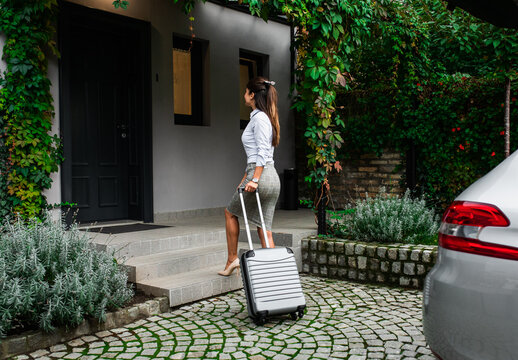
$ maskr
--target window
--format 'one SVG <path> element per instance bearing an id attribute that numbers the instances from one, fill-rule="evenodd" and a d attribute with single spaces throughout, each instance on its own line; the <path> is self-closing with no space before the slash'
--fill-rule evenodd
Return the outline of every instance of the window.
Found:
<path id="1" fill-rule="evenodd" d="M 173 85 L 174 107 L 174 122 L 178 125 L 196 125 L 198 126 L 209 125 L 208 116 L 208 96 L 207 92 L 208 88 L 208 42 L 201 40 L 192 40 L 192 45 L 190 38 L 174 34 L 173 37 Z"/>
<path id="2" fill-rule="evenodd" d="M 268 57 L 265 55 L 245 50 L 240 49 L 239 67 L 240 91 L 241 99 L 245 91 L 246 85 L 249 80 L 257 76 L 266 76 Z M 249 119 L 251 109 L 244 104 L 244 101 L 240 101 L 240 128 L 243 129 L 247 126 Z"/>

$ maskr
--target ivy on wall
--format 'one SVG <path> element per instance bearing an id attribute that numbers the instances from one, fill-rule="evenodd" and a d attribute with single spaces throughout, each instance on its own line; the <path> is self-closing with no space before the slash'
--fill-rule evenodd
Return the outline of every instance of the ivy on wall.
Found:
<path id="1" fill-rule="evenodd" d="M 295 108 L 304 120 L 306 128 L 304 135 L 307 143 L 308 174 L 305 180 L 320 192 L 327 187 L 327 177 L 330 172 L 340 169 L 337 152 L 345 140 L 351 143 L 351 133 L 346 130 L 346 116 L 336 103 L 337 92 L 353 90 L 378 90 L 389 87 L 388 97 L 381 96 L 374 101 L 385 102 L 391 109 L 384 113 L 392 117 L 387 129 L 378 129 L 384 132 L 400 125 L 410 133 L 426 123 L 426 110 L 412 123 L 396 123 L 397 118 L 413 118 L 402 111 L 418 104 L 415 99 L 422 100 L 425 86 L 438 83 L 443 76 L 459 71 L 450 69 L 462 63 L 463 70 L 476 69 L 483 71 L 495 71 L 495 79 L 502 77 L 515 82 L 518 44 L 516 33 L 492 28 L 463 14 L 453 21 L 440 0 L 409 0 L 406 4 L 385 0 L 269 0 L 243 0 L 249 7 L 250 13 L 267 21 L 270 15 L 284 14 L 296 32 L 294 45 L 297 52 L 296 84 L 293 90 Z M 42 192 L 51 186 L 51 173 L 56 172 L 62 159 L 60 138 L 50 135 L 53 115 L 53 108 L 47 71 L 47 54 L 56 52 L 54 41 L 55 34 L 54 21 L 57 9 L 57 0 L 0 0 L 1 11 L 0 31 L 7 37 L 2 56 L 8 66 L 0 81 L 0 134 L 0 188 L 0 215 L 14 211 L 26 217 L 37 216 L 47 204 Z M 183 11 L 188 15 L 199 0 L 182 0 Z M 114 6 L 125 8 L 130 4 L 125 0 L 114 0 Z M 473 49 L 473 44 L 481 41 L 484 45 Z M 411 101 L 403 107 L 399 101 Z M 419 94 L 418 98 L 403 94 Z M 506 127 L 505 136 L 510 137 Z M 506 107 L 512 102 L 506 100 Z M 438 62 L 441 58 L 449 61 Z M 438 69 L 443 75 L 437 76 Z"/>
<path id="2" fill-rule="evenodd" d="M 54 41 L 55 31 L 54 23 L 57 7 L 57 0 L 0 0 L 2 15 L 0 22 L 0 32 L 6 36 L 2 59 L 6 62 L 7 68 L 0 80 L 0 119 L 2 151 L 0 155 L 1 190 L 0 205 L 0 216 L 15 212 L 26 218 L 39 216 L 47 206 L 43 191 L 51 186 L 51 174 L 57 171 L 62 158 L 59 137 L 50 134 L 52 125 L 53 113 L 52 97 L 50 93 L 50 82 L 47 77 L 48 59 L 49 53 L 57 54 Z"/>

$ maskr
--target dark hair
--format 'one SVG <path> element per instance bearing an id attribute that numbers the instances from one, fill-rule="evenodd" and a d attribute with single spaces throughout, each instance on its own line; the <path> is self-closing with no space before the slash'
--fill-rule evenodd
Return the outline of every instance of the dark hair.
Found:
<path id="1" fill-rule="evenodd" d="M 277 105 L 278 97 L 273 81 L 269 81 L 263 77 L 255 77 L 247 83 L 246 87 L 249 91 L 255 93 L 254 97 L 256 108 L 266 113 L 270 120 L 273 129 L 272 146 L 276 147 L 279 143 L 280 139 L 280 130 Z"/>

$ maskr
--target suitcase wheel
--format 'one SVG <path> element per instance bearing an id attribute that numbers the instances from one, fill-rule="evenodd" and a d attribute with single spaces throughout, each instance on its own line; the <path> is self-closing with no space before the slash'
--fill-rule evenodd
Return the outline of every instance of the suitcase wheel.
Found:
<path id="1" fill-rule="evenodd" d="M 290 314 L 292 320 L 297 320 L 297 314 L 298 313 L 294 312 Z"/>
<path id="2" fill-rule="evenodd" d="M 261 326 L 265 324 L 266 322 L 266 317 L 262 316 L 258 317 L 255 320 L 256 325 Z"/>
<path id="3" fill-rule="evenodd" d="M 299 318 L 303 318 L 304 314 L 304 310 L 306 307 L 306 305 L 300 305 L 302 306 L 298 306 L 297 309 Z"/>

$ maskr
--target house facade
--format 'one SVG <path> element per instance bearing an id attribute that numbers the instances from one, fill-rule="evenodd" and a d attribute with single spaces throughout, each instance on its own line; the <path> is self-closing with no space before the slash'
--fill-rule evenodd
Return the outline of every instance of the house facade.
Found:
<path id="1" fill-rule="evenodd" d="M 192 22 L 172 0 L 131 0 L 128 9 L 115 9 L 109 0 L 73 0 L 60 3 L 58 40 L 61 57 L 50 61 L 49 70 L 56 116 L 53 131 L 63 137 L 65 161 L 53 178 L 53 186 L 46 194 L 49 203 L 73 202 L 78 204 L 80 221 L 86 222 L 128 219 L 161 222 L 173 220 L 177 217 L 220 211 L 227 203 L 243 175 L 246 161 L 240 138 L 250 111 L 243 106 L 243 88 L 249 78 L 256 75 L 263 75 L 275 81 L 278 93 L 281 128 L 281 143 L 275 151 L 276 168 L 281 176 L 284 169 L 295 166 L 294 125 L 290 108 L 289 91 L 291 74 L 290 27 L 281 21 L 266 21 L 216 2 L 199 3 L 194 10 Z"/>

